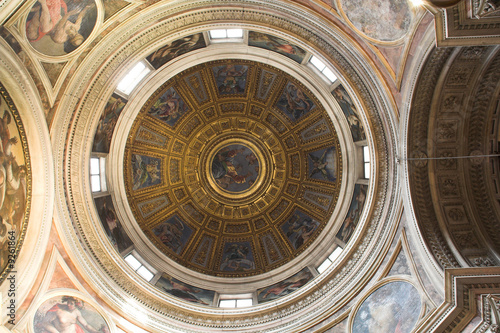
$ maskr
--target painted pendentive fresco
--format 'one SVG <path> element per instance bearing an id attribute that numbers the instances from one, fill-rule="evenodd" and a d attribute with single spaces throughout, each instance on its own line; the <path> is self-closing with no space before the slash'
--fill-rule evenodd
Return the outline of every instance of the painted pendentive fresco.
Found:
<path id="1" fill-rule="evenodd" d="M 189 108 L 184 101 L 179 95 L 175 89 L 171 87 L 164 92 L 154 103 L 150 109 L 148 110 L 148 114 L 157 119 L 173 127 L 179 120 L 183 115 L 189 111 Z"/>
<path id="2" fill-rule="evenodd" d="M 212 163 L 212 175 L 218 186 L 227 191 L 236 193 L 245 191 L 253 185 L 259 176 L 259 160 L 251 149 L 244 145 L 238 144 L 233 144 L 220 149 L 213 158 Z"/>
<path id="3" fill-rule="evenodd" d="M 221 95 L 238 94 L 244 94 L 245 92 L 248 70 L 248 66 L 240 65 L 229 64 L 227 65 L 213 67 L 213 72 L 216 83 L 218 90 Z"/>
<path id="4" fill-rule="evenodd" d="M 110 329 L 101 314 L 93 307 L 76 297 L 66 295 L 62 296 L 53 297 L 41 304 L 34 316 L 33 324 L 35 333 L 58 332 L 74 332 L 109 333 Z"/>
<path id="5" fill-rule="evenodd" d="M 8 244 L 9 238 L 13 236 L 16 241 L 15 247 L 18 249 L 22 231 L 24 226 L 27 207 L 29 207 L 27 182 L 29 178 L 29 158 L 24 150 L 24 141 L 21 135 L 24 131 L 20 122 L 14 113 L 16 110 L 9 97 L 0 83 L 0 183 L 0 216 L 1 220 L 0 229 L 0 269 L 3 278 L 5 273 L 13 268 L 9 266 L 9 248 Z"/>
<path id="6" fill-rule="evenodd" d="M 353 321 L 352 332 L 360 333 L 383 332 L 389 332 L 410 333 L 414 327 L 420 315 L 422 305 L 420 295 L 413 285 L 404 281 L 395 281 L 387 284 L 379 288 L 370 295 L 361 305 L 357 311 Z"/>
<path id="7" fill-rule="evenodd" d="M 251 246 L 250 242 L 228 242 L 224 244 L 223 252 L 223 256 L 220 268 L 223 271 L 246 271 L 255 269 L 255 264 Z"/>
<path id="8" fill-rule="evenodd" d="M 313 276 L 309 269 L 306 267 L 299 272 L 289 278 L 265 288 L 259 289 L 258 288 L 257 293 L 258 303 L 268 302 L 273 300 L 287 295 L 295 291 L 306 284 L 311 280 Z"/>
<path id="9" fill-rule="evenodd" d="M 171 295 L 182 299 L 186 301 L 205 305 L 212 306 L 215 294 L 215 291 L 208 290 L 195 287 L 180 281 L 164 273 L 156 283 L 156 286 Z"/>
<path id="10" fill-rule="evenodd" d="M 360 184 L 356 184 L 355 187 L 352 201 L 350 207 L 348 211 L 347 216 L 338 232 L 336 237 L 341 240 L 347 243 L 356 227 L 359 221 L 361 214 L 366 198 L 367 189 L 367 185 Z"/>
<path id="11" fill-rule="evenodd" d="M 133 190 L 137 190 L 156 185 L 160 184 L 162 180 L 161 177 L 161 159 L 153 157 L 143 155 L 133 154 L 132 157 L 133 186 Z"/>
<path id="12" fill-rule="evenodd" d="M 171 60 L 186 53 L 190 52 L 194 50 L 199 49 L 206 46 L 202 32 L 197 34 L 191 35 L 174 41 L 164 46 L 148 56 L 146 58 L 155 69 L 158 69 Z"/>
<path id="13" fill-rule="evenodd" d="M 290 120 L 295 121 L 299 119 L 308 113 L 315 108 L 315 104 L 306 94 L 302 89 L 292 82 L 289 81 L 286 85 L 284 90 L 276 105 L 276 107 L 285 113 Z"/>
<path id="14" fill-rule="evenodd" d="M 113 94 L 106 105 L 103 114 L 100 119 L 97 128 L 94 138 L 92 151 L 94 152 L 109 153 L 109 150 L 113 132 L 120 114 L 127 102 L 127 100 L 115 94 Z"/>
<path id="15" fill-rule="evenodd" d="M 376 40 L 389 42 L 397 40 L 401 38 L 408 32 L 411 22 L 411 13 L 408 1 L 390 0 L 371 1 L 353 0 L 341 0 L 341 6 L 343 11 L 354 26 L 361 32 L 367 36 Z"/>
<path id="16" fill-rule="evenodd" d="M 337 159 L 335 147 L 329 147 L 320 150 L 308 153 L 308 167 L 309 177 L 314 179 L 318 179 L 328 181 L 336 181 L 336 161 Z"/>
<path id="17" fill-rule="evenodd" d="M 180 254 L 187 243 L 192 233 L 192 229 L 185 223 L 176 215 L 174 215 L 158 226 L 153 229 L 154 234 L 163 244 L 176 253 Z"/>
<path id="18" fill-rule="evenodd" d="M 41 53 L 50 56 L 61 56 L 72 52 L 88 38 L 95 26 L 97 17 L 97 10 L 94 0 L 39 0 L 32 7 L 26 22 L 26 36 L 32 46 Z"/>
<path id="19" fill-rule="evenodd" d="M 331 92 L 339 104 L 349 124 L 352 135 L 355 142 L 358 141 L 366 140 L 365 131 L 361 122 L 359 116 L 358 112 L 351 98 L 343 86 L 340 85 Z"/>
<path id="20" fill-rule="evenodd" d="M 118 252 L 120 253 L 124 251 L 128 248 L 133 245 L 133 244 L 129 237 L 122 227 L 121 223 L 118 219 L 115 211 L 111 196 L 107 196 L 103 197 L 99 197 L 94 199 L 97 211 L 104 229 L 110 241 Z"/>
<path id="21" fill-rule="evenodd" d="M 306 55 L 306 51 L 299 47 L 283 39 L 270 35 L 253 31 L 249 31 L 248 40 L 248 45 L 257 47 L 265 49 L 279 53 L 288 57 L 299 63 L 301 63 Z"/>
<path id="22" fill-rule="evenodd" d="M 298 249 L 308 241 L 312 236 L 318 227 L 319 227 L 320 223 L 304 213 L 299 210 L 295 210 L 295 211 L 292 215 L 286 222 L 281 225 L 281 229 L 288 239 L 294 250 Z"/>

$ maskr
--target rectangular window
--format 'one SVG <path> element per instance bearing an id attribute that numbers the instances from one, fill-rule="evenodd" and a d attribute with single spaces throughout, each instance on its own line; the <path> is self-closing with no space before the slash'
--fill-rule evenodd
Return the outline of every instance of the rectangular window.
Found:
<path id="1" fill-rule="evenodd" d="M 116 89 L 126 95 L 129 95 L 133 90 L 151 70 L 147 67 L 145 63 L 141 62 L 138 62 L 119 83 Z"/>

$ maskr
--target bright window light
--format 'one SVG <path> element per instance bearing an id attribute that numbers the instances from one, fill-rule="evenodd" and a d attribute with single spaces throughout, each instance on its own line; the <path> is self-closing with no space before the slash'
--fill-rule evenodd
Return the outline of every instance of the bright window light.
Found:
<path id="1" fill-rule="evenodd" d="M 324 272 L 332 263 L 328 258 L 317 268 L 317 270 L 320 274 Z"/>
<path id="2" fill-rule="evenodd" d="M 336 248 L 328 258 L 332 263 L 339 257 L 343 250 L 340 246 Z"/>
<path id="3" fill-rule="evenodd" d="M 151 70 L 142 62 L 138 62 L 120 82 L 117 87 L 117 90 L 127 95 L 129 95 L 132 91 L 140 82 Z"/>
<path id="4" fill-rule="evenodd" d="M 131 266 L 134 271 L 135 271 L 143 265 L 131 254 L 129 254 L 129 255 L 125 257 L 125 261 Z"/>
<path id="5" fill-rule="evenodd" d="M 211 30 L 209 31 L 211 40 L 212 39 L 216 39 L 227 38 L 227 33 L 226 29 L 218 29 L 214 30 Z"/>
<path id="6" fill-rule="evenodd" d="M 232 299 L 231 300 L 227 299 L 229 300 L 220 300 L 219 305 L 219 307 L 224 308 L 235 308 L 236 306 L 236 300 Z"/>
<path id="7" fill-rule="evenodd" d="M 363 146 L 363 160 L 364 164 L 363 169 L 364 167 L 364 177 L 365 179 L 369 179 L 370 175 L 370 155 L 368 146 Z"/>
<path id="8" fill-rule="evenodd" d="M 90 174 L 91 188 L 92 192 L 99 192 L 101 191 L 101 187 L 100 166 L 100 159 L 98 158 L 91 158 L 90 161 Z"/>
<path id="9" fill-rule="evenodd" d="M 233 41 L 236 39 L 242 39 L 243 37 L 243 29 L 216 29 L 214 30 L 210 30 L 209 32 L 210 38 L 211 40 L 224 41 L 224 40 L 229 41 Z"/>
<path id="10" fill-rule="evenodd" d="M 328 68 L 320 59 L 315 56 L 312 56 L 309 61 L 313 66 L 317 69 L 327 78 L 330 83 L 332 83 L 337 80 L 337 78 L 333 71 Z"/>
<path id="11" fill-rule="evenodd" d="M 325 68 L 322 72 L 329 81 L 333 83 L 333 82 L 337 80 L 337 78 L 335 74 L 329 68 L 325 67 Z"/>
<path id="12" fill-rule="evenodd" d="M 312 63 L 321 73 L 326 67 L 326 65 L 318 58 L 314 56 L 312 56 L 310 60 L 311 65 Z"/>
<path id="13" fill-rule="evenodd" d="M 227 37 L 230 38 L 243 38 L 243 29 L 227 29 Z"/>
<path id="14" fill-rule="evenodd" d="M 253 303 L 252 299 L 239 299 L 237 300 L 236 301 L 236 307 L 239 308 L 245 307 L 249 307 L 253 305 Z"/>
<path id="15" fill-rule="evenodd" d="M 149 270 L 146 267 L 142 266 L 137 270 L 137 273 L 147 280 L 148 282 L 151 281 L 154 276 L 154 274 Z"/>

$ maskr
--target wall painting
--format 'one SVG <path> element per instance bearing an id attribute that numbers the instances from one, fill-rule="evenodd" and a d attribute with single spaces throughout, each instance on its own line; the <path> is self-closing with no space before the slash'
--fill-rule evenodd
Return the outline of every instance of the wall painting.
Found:
<path id="1" fill-rule="evenodd" d="M 186 301 L 200 304 L 210 306 L 212 306 L 215 294 L 215 291 L 208 290 L 195 287 L 188 284 L 180 281 L 164 273 L 156 283 L 156 286 L 167 293 L 171 295 L 182 299 Z"/>
<path id="2" fill-rule="evenodd" d="M 227 242 L 224 244 L 222 261 L 220 266 L 220 270 L 225 271 L 247 271 L 255 269 L 255 261 L 253 256 L 251 244 L 247 240 L 242 242 Z"/>
<path id="3" fill-rule="evenodd" d="M 177 92 L 172 86 L 164 92 L 154 103 L 148 111 L 148 114 L 157 119 L 173 127 L 185 113 L 189 111 L 189 107 L 187 105 Z"/>
<path id="4" fill-rule="evenodd" d="M 352 135 L 355 142 L 358 141 L 366 140 L 365 132 L 362 124 L 360 120 L 358 112 L 351 98 L 343 86 L 340 85 L 331 92 L 339 104 L 349 124 Z"/>
<path id="5" fill-rule="evenodd" d="M 146 58 L 155 69 L 158 69 L 171 60 L 177 57 L 194 50 L 199 49 L 206 46 L 202 32 L 194 35 L 187 36 L 174 41 L 166 45 L 154 52 L 148 56 Z"/>
<path id="6" fill-rule="evenodd" d="M 160 184 L 162 180 L 161 177 L 161 159 L 159 158 L 136 154 L 132 154 L 131 163 L 132 161 L 132 166 L 133 190 L 137 190 L 156 185 Z"/>
<path id="7" fill-rule="evenodd" d="M 66 295 L 53 297 L 41 304 L 35 314 L 33 324 L 35 333 L 56 332 L 92 332 L 109 333 L 110 330 L 105 320 L 102 316 L 93 306 L 84 303 L 84 301 L 76 297 Z"/>
<path id="8" fill-rule="evenodd" d="M 0 178 L 0 216 L 1 220 L 0 227 L 0 269 L 3 278 L 7 271 L 13 268 L 9 263 L 9 251 L 15 248 L 19 251 L 20 242 L 20 238 L 26 219 L 27 209 L 29 209 L 29 195 L 27 185 L 31 176 L 30 172 L 28 151 L 24 149 L 25 141 L 24 134 L 24 130 L 17 114 L 17 111 L 10 98 L 0 83 Z M 16 245 L 9 247 L 9 237 L 13 239 Z"/>
<path id="9" fill-rule="evenodd" d="M 338 232 L 336 237 L 346 243 L 348 242 L 354 231 L 359 221 L 361 214 L 366 198 L 367 189 L 367 185 L 360 184 L 356 184 L 355 187 L 352 201 L 350 207 L 348 211 L 347 216 Z"/>
<path id="10" fill-rule="evenodd" d="M 306 55 L 306 51 L 299 47 L 283 39 L 270 35 L 253 31 L 249 31 L 248 41 L 248 45 L 265 49 L 279 53 L 286 56 L 291 59 L 299 63 L 301 63 Z"/>
<path id="11" fill-rule="evenodd" d="M 26 22 L 26 36 L 31 45 L 39 52 L 48 56 L 60 56 L 68 54 L 78 48 L 90 35 L 96 24 L 97 16 L 97 8 L 94 0 L 39 0 L 32 6 Z"/>
<path id="12" fill-rule="evenodd" d="M 298 249 L 303 245 L 311 238 L 318 227 L 319 227 L 320 223 L 299 210 L 295 210 L 295 211 L 292 215 L 286 222 L 281 225 L 281 229 L 283 233 L 287 238 L 294 250 Z"/>
<path id="13" fill-rule="evenodd" d="M 285 113 L 288 118 L 293 121 L 297 120 L 305 115 L 311 111 L 315 108 L 315 104 L 307 95 L 302 88 L 291 82 L 288 82 L 285 88 L 276 105 L 277 108 Z"/>
<path id="14" fill-rule="evenodd" d="M 97 211 L 104 229 L 110 241 L 118 252 L 120 253 L 124 251 L 128 248 L 133 245 L 133 244 L 129 237 L 126 233 L 117 217 L 112 200 L 111 196 L 106 196 L 104 197 L 99 197 L 94 199 Z"/>
<path id="15" fill-rule="evenodd" d="M 218 90 L 221 95 L 236 94 L 244 94 L 246 86 L 247 77 L 248 71 L 248 66 L 242 65 L 229 64 L 225 65 L 213 67 L 213 72 L 216 83 Z"/>
<path id="16" fill-rule="evenodd" d="M 352 332 L 360 333 L 383 332 L 389 332 L 410 333 L 419 319 L 421 309 L 422 305 L 420 295 L 413 285 L 404 281 L 395 281 L 384 285 L 376 290 L 366 299 L 363 302 L 355 314 L 352 327 Z"/>
<path id="17" fill-rule="evenodd" d="M 106 105 L 103 113 L 99 121 L 96 132 L 94 138 L 92 151 L 94 152 L 109 153 L 109 150 L 113 132 L 120 114 L 127 102 L 127 100 L 115 94 L 113 94 Z"/>
<path id="18" fill-rule="evenodd" d="M 166 246 L 177 254 L 180 254 L 187 243 L 193 231 L 191 228 L 176 215 L 174 215 L 158 226 L 152 229 L 155 236 Z"/>
<path id="19" fill-rule="evenodd" d="M 334 182 L 336 180 L 337 164 L 337 156 L 336 152 L 335 147 L 329 147 L 320 150 L 308 153 L 308 172 L 310 178 Z"/>
<path id="20" fill-rule="evenodd" d="M 268 287 L 257 290 L 258 303 L 262 303 L 274 300 L 281 297 L 285 296 L 295 291 L 306 284 L 314 277 L 307 267 L 299 272 L 292 276 L 278 283 L 272 285 Z"/>

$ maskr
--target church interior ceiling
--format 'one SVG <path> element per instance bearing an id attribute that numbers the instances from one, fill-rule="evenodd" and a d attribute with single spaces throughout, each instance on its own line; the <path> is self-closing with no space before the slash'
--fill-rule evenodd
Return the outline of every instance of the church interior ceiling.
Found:
<path id="1" fill-rule="evenodd" d="M 500 324 L 500 165 L 498 161 L 500 112 L 500 3 L 496 0 L 429 0 L 419 5 L 409 1 L 313 0 L 160 1 L 110 0 L 0 0 L 0 287 L 2 307 L 12 302 L 4 291 L 17 279 L 17 320 L 2 319 L 1 331 L 41 333 L 64 326 L 102 332 L 353 332 L 496 332 Z M 121 86 L 136 68 L 141 68 L 132 89 Z M 66 320 L 78 310 L 84 320 Z"/>

